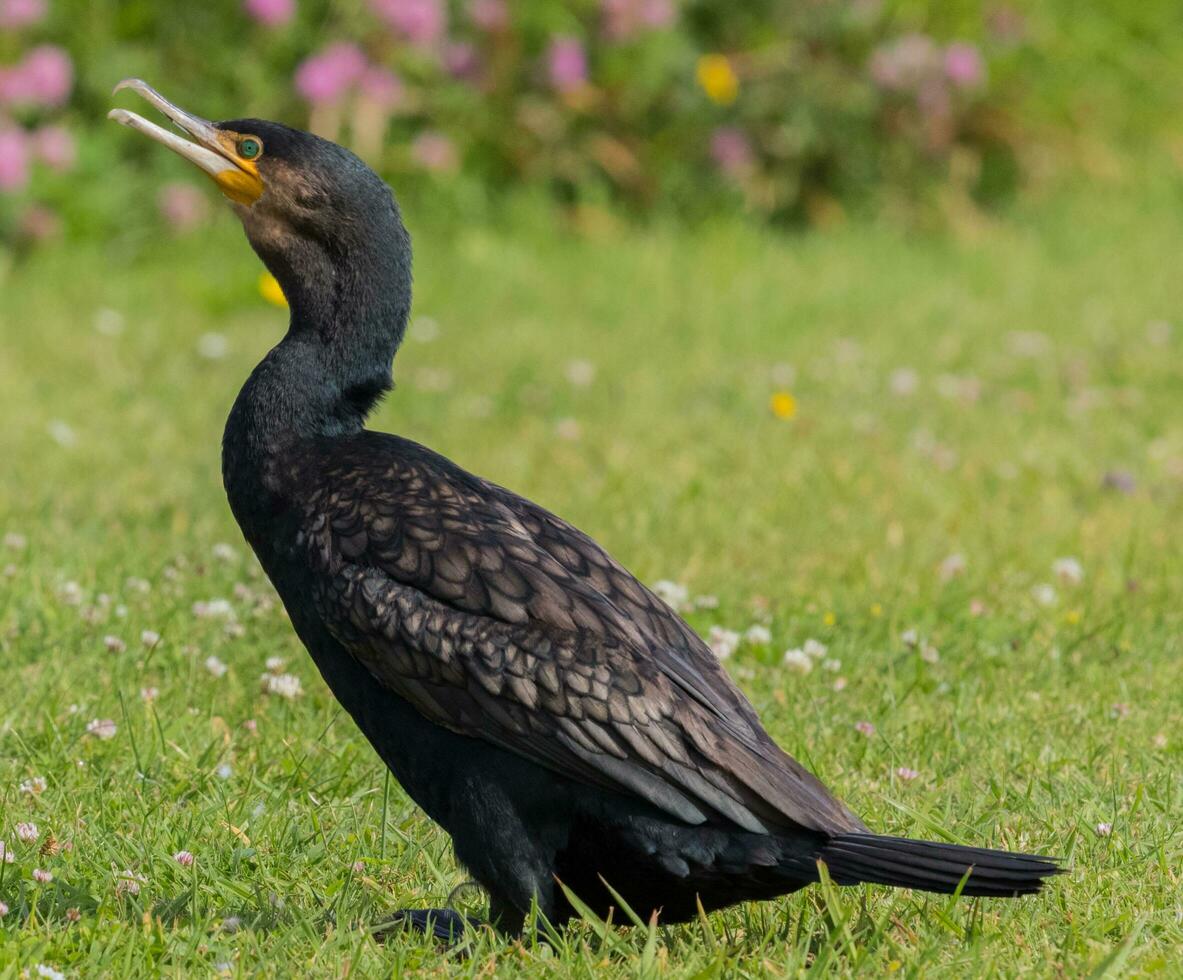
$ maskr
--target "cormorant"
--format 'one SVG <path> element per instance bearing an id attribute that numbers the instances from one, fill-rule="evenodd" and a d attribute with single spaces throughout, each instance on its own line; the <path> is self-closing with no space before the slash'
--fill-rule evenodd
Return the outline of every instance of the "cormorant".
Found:
<path id="1" fill-rule="evenodd" d="M 288 332 L 253 371 L 234 404 L 223 437 L 223 481 L 233 512 L 327 684 L 413 800 L 451 834 L 457 858 L 489 892 L 491 921 L 507 932 L 520 930 L 532 903 L 555 925 L 574 914 L 559 882 L 604 916 L 615 903 L 605 881 L 638 913 L 672 923 L 745 900 L 774 898 L 819 880 L 819 861 L 839 885 L 867 882 L 952 894 L 1007 897 L 1032 893 L 1060 869 L 1052 858 L 875 835 L 812 774 L 779 748 L 701 638 L 589 537 L 546 510 L 406 439 L 365 429 L 365 417 L 392 384 L 391 368 L 411 307 L 411 245 L 391 190 L 349 150 L 307 133 L 255 118 L 212 123 L 175 107 L 139 79 L 117 86 L 135 90 L 170 118 L 186 139 L 119 108 L 109 115 L 170 148 L 209 174 L 233 204 L 252 247 L 281 285 L 292 311 Z M 403 913 L 412 924 L 445 935 L 461 921 L 447 909 Z"/>

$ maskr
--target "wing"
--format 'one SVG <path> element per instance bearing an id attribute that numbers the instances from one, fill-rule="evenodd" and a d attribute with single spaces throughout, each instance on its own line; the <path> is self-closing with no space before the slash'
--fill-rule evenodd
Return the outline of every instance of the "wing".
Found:
<path id="1" fill-rule="evenodd" d="M 787 823 L 830 832 L 862 826 L 820 782 L 777 747 L 705 645 L 681 620 L 587 537 L 536 505 L 463 471 L 440 456 L 405 440 L 370 433 L 317 448 L 291 464 L 292 494 L 305 503 L 302 542 L 319 571 L 318 613 L 340 642 L 383 683 L 443 727 L 493 742 L 571 778 L 636 794 L 691 824 L 722 817 L 757 833 Z"/>

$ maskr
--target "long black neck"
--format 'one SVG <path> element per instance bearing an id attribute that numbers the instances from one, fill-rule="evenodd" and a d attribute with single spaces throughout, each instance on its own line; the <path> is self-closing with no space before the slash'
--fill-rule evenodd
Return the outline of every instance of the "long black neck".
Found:
<path id="1" fill-rule="evenodd" d="M 354 228 L 329 241 L 290 234 L 252 236 L 252 245 L 280 284 L 292 310 L 289 329 L 285 337 L 256 368 L 241 391 L 227 423 L 224 450 L 240 463 L 244 455 L 255 460 L 303 438 L 346 435 L 360 430 L 369 411 L 391 384 L 391 363 L 404 334 L 411 300 L 410 239 L 387 192 L 385 206 Z"/>

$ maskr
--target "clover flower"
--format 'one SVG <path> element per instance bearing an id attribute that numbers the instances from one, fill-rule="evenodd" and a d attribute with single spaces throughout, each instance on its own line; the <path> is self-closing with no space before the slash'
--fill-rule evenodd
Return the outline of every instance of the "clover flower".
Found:
<path id="1" fill-rule="evenodd" d="M 813 667 L 813 660 L 801 649 L 794 648 L 786 651 L 783 656 L 782 660 L 782 664 L 786 667 L 798 673 L 805 674 L 809 673 Z"/>

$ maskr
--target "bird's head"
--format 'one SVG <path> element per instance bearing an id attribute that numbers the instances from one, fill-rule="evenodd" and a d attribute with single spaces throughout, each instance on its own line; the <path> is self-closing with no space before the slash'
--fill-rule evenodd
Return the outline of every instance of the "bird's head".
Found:
<path id="1" fill-rule="evenodd" d="M 115 87 L 135 91 L 166 116 L 184 135 L 179 135 L 125 109 L 113 109 L 108 117 L 149 136 L 205 172 L 226 196 L 241 219 L 251 245 L 279 281 L 296 314 L 301 306 L 306 317 L 323 324 L 332 311 L 317 308 L 347 285 L 388 298 L 398 295 L 400 309 L 387 311 L 404 320 L 410 300 L 410 244 L 388 185 L 349 150 L 312 134 L 264 120 L 246 118 L 215 123 L 180 109 L 140 79 L 127 79 Z M 359 278 L 356 283 L 342 282 L 342 276 Z"/>

